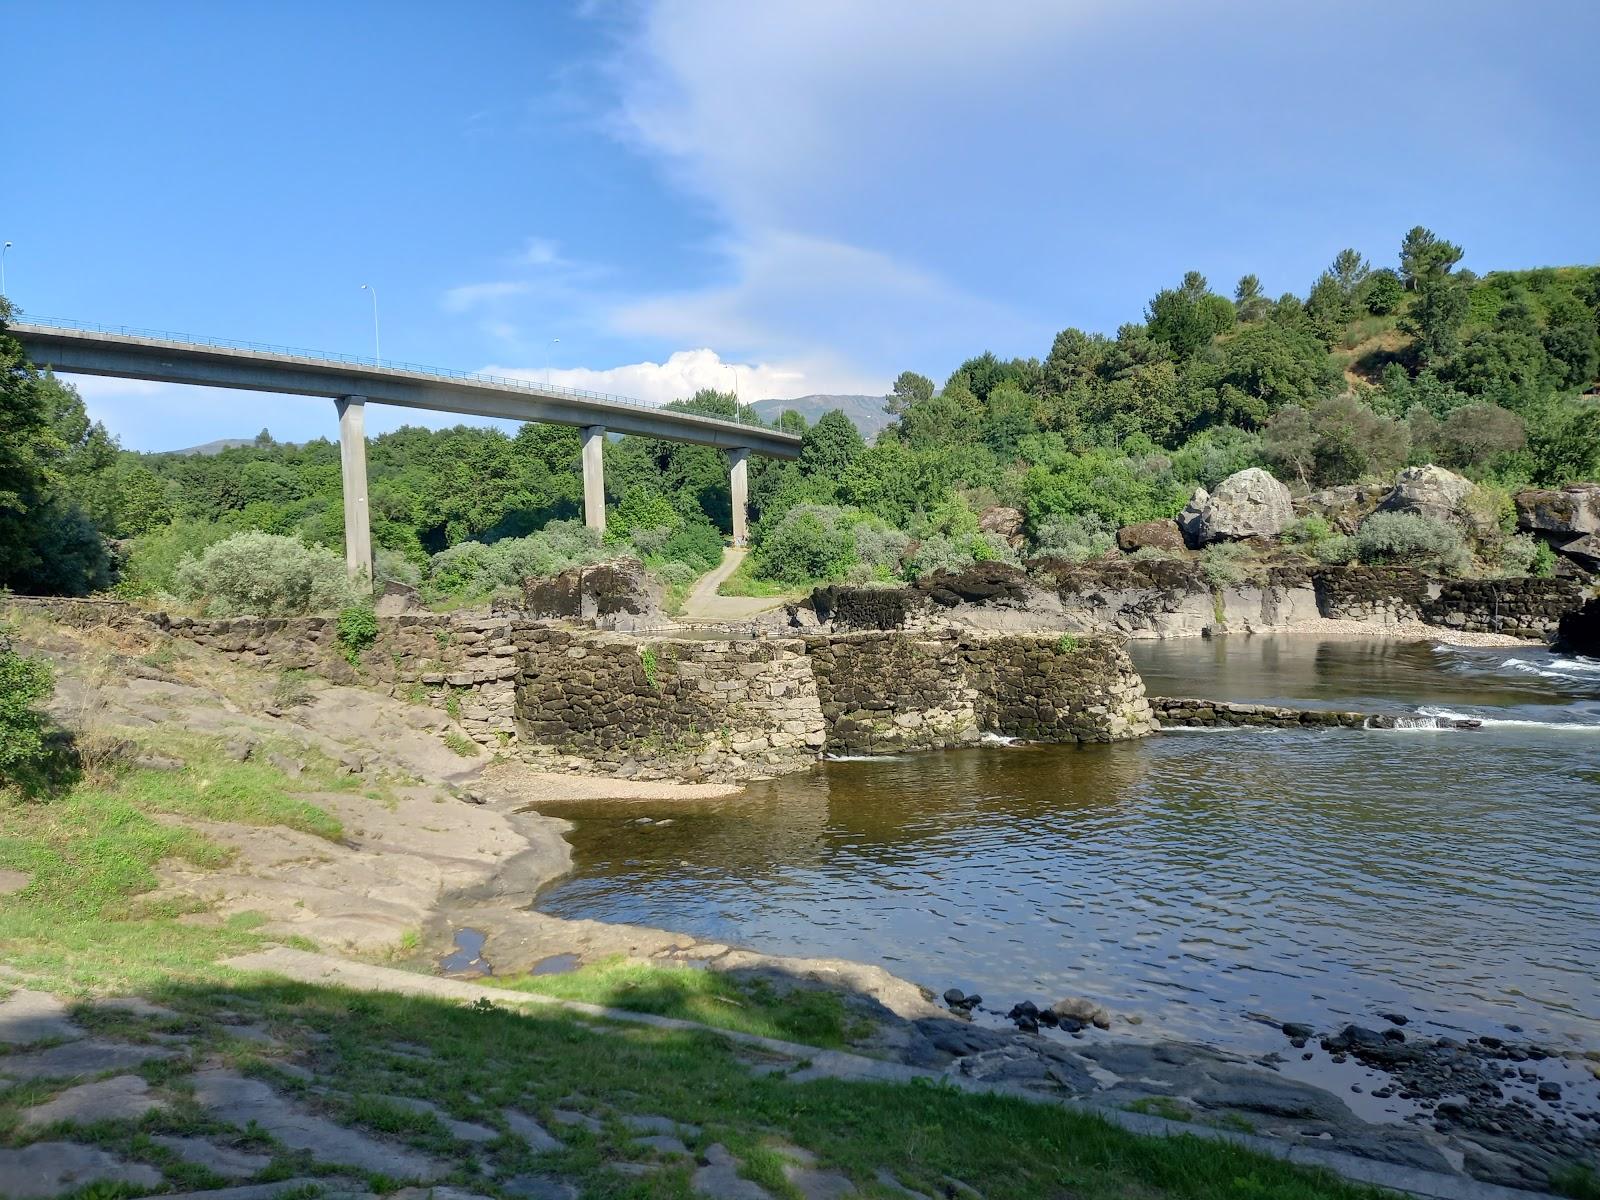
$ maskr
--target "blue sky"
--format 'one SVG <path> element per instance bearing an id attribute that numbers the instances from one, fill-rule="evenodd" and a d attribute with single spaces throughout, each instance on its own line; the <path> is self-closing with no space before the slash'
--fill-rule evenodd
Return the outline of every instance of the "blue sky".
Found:
<path id="1" fill-rule="evenodd" d="M 424 4 L 9 2 L 0 83 L 7 138 L 0 170 L 0 230 L 11 297 L 28 313 L 353 352 L 371 352 L 370 282 L 379 292 L 384 358 L 543 377 L 658 400 L 735 382 L 744 398 L 883 389 L 906 367 L 940 378 L 973 352 L 1043 356 L 1060 327 L 1113 330 L 1187 269 L 1201 269 L 1221 291 L 1252 270 L 1272 293 L 1299 291 L 1346 244 L 1389 266 L 1404 229 L 1420 222 L 1465 245 L 1473 270 L 1600 260 L 1600 99 L 1592 80 L 1600 10 L 1591 0 L 1287 3 L 858 0 Z M 90 409 L 133 449 L 172 448 L 262 428 L 293 441 L 334 432 L 326 402 L 86 379 Z M 390 429 L 417 415 L 374 409 L 370 426 Z"/>

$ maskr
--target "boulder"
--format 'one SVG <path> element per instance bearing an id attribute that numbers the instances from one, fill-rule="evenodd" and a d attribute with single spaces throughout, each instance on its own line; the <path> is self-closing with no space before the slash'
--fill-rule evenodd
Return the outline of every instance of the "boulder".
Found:
<path id="1" fill-rule="evenodd" d="M 1361 522 L 1376 509 L 1387 493 L 1389 489 L 1368 484 L 1356 484 L 1327 488 L 1314 492 L 1295 502 L 1296 510 L 1305 514 L 1320 516 L 1338 533 L 1349 535 L 1355 533 Z"/>
<path id="2" fill-rule="evenodd" d="M 1600 572 L 1600 534 L 1589 533 L 1556 547 L 1560 554 L 1575 562 L 1587 572 Z"/>
<path id="3" fill-rule="evenodd" d="M 1014 547 L 1019 547 L 1025 543 L 1023 532 L 1025 518 L 1022 512 L 1014 508 L 1003 506 L 994 506 L 984 510 L 979 517 L 979 527 L 981 532 L 998 536 Z"/>
<path id="4" fill-rule="evenodd" d="M 1600 483 L 1583 483 L 1568 486 L 1562 489 L 1537 489 L 1520 492 L 1514 496 L 1519 530 L 1545 535 L 1555 541 L 1586 534 L 1600 534 Z"/>
<path id="5" fill-rule="evenodd" d="M 1176 520 L 1155 520 L 1123 527 L 1117 532 L 1117 544 L 1124 553 L 1131 553 L 1142 548 L 1151 548 L 1170 551 L 1183 551 L 1186 547 L 1184 534 Z"/>
<path id="6" fill-rule="evenodd" d="M 1430 464 L 1424 466 L 1405 468 L 1398 475 L 1395 485 L 1377 507 L 1377 511 L 1416 514 L 1447 523 L 1460 525 L 1466 522 L 1465 503 L 1476 487 L 1470 480 L 1440 467 Z"/>
<path id="7" fill-rule="evenodd" d="M 1185 509 L 1175 519 L 1187 546 L 1198 549 L 1200 543 L 1200 523 L 1205 507 L 1209 500 L 1209 493 L 1202 487 L 1197 487 Z"/>
<path id="8" fill-rule="evenodd" d="M 1229 476 L 1208 496 L 1201 489 L 1178 520 L 1191 544 L 1201 546 L 1221 541 L 1275 538 L 1294 518 L 1291 496 L 1286 486 L 1262 468 L 1249 468 Z M 1185 518 L 1203 495 L 1204 501 L 1196 517 L 1185 526 Z"/>
<path id="9" fill-rule="evenodd" d="M 426 611 L 426 607 L 422 602 L 417 588 L 392 580 L 386 582 L 374 602 L 375 614 L 380 617 L 398 617 L 406 614 Z"/>
<path id="10" fill-rule="evenodd" d="M 1580 608 L 1566 614 L 1561 618 L 1555 642 L 1558 649 L 1583 656 L 1600 657 L 1600 597 L 1590 599 Z"/>
<path id="11" fill-rule="evenodd" d="M 562 618 L 580 620 L 614 628 L 630 629 L 661 620 L 662 589 L 646 572 L 642 563 L 635 559 L 625 558 L 611 562 L 571 568 L 553 577 L 526 579 L 523 584 L 523 614 L 538 618 Z"/>

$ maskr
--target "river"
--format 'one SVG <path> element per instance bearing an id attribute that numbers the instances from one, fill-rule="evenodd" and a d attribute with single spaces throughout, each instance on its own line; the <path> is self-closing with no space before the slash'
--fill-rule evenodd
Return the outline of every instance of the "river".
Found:
<path id="1" fill-rule="evenodd" d="M 1089 996 L 1161 1033 L 1254 1049 L 1281 1048 L 1283 1039 L 1262 1018 L 1332 1027 L 1397 1011 L 1431 1033 L 1523 1033 L 1553 1045 L 1600 1050 L 1600 663 L 1531 648 L 1466 649 L 1386 642 L 1324 642 L 1301 636 L 1135 643 L 1130 649 L 1151 693 L 1388 712 L 1415 718 L 1406 730 L 1172 731 L 1135 742 L 1083 747 L 1002 746 L 822 764 L 809 773 L 752 785 L 740 796 L 711 802 L 572 803 L 549 809 L 574 820 L 575 871 L 539 894 L 537 908 L 554 915 L 646 924 L 780 953 L 866 960 L 936 989 L 958 986 L 1003 1009 L 1018 1000 Z M 1432 715 L 1481 717 L 1476 731 L 1429 729 Z"/>

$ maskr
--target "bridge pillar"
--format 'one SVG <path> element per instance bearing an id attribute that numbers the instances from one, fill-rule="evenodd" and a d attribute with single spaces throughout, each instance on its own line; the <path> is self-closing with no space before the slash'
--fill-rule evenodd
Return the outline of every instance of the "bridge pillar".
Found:
<path id="1" fill-rule="evenodd" d="M 583 426 L 582 457 L 585 525 L 590 529 L 602 533 L 606 530 L 605 496 L 603 469 L 603 450 L 605 431 L 603 425 Z"/>
<path id="2" fill-rule="evenodd" d="M 370 588 L 373 578 L 364 423 L 365 397 L 351 394 L 336 401 L 339 416 L 343 499 L 347 568 L 353 581 L 365 581 Z"/>
<path id="3" fill-rule="evenodd" d="M 745 547 L 748 541 L 748 459 L 751 451 L 745 447 L 729 451 L 731 504 L 733 542 L 736 547 Z"/>

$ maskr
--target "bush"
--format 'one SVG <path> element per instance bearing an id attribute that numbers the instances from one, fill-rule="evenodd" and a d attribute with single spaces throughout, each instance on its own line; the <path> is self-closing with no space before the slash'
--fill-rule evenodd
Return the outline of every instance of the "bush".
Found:
<path id="1" fill-rule="evenodd" d="M 184 558 L 201 555 L 206 549 L 238 532 L 237 527 L 205 521 L 179 521 L 141 534 L 129 543 L 117 591 L 128 596 L 148 596 L 176 592 L 175 575 Z"/>
<path id="2" fill-rule="evenodd" d="M 1259 434 L 1228 425 L 1221 425 L 1204 430 L 1193 437 L 1172 455 L 1172 472 L 1177 479 L 1212 490 L 1225 478 L 1244 469 L 1265 465 L 1262 453 L 1262 440 Z"/>
<path id="3" fill-rule="evenodd" d="M 373 606 L 369 603 L 348 606 L 340 612 L 337 624 L 337 638 L 345 658 L 352 666 L 357 665 L 361 656 L 377 639 L 379 628 Z"/>
<path id="4" fill-rule="evenodd" d="M 677 561 L 665 561 L 652 565 L 650 570 L 670 587 L 686 587 L 694 582 L 701 573 L 686 563 Z"/>
<path id="5" fill-rule="evenodd" d="M 802 505 L 788 511 L 772 530 L 763 532 L 756 556 L 756 574 L 762 578 L 790 584 L 801 584 L 844 577 L 858 562 L 856 545 L 842 510 L 832 506 Z"/>
<path id="6" fill-rule="evenodd" d="M 1040 523 L 1034 539 L 1035 556 L 1057 558 L 1077 562 L 1100 557 L 1112 551 L 1116 547 L 1115 532 L 1104 518 L 1093 511 L 1079 514 L 1050 516 Z"/>
<path id="7" fill-rule="evenodd" d="M 208 547 L 199 557 L 187 556 L 174 571 L 173 588 L 175 596 L 209 616 L 293 616 L 340 610 L 358 597 L 348 578 L 343 557 L 321 546 L 308 546 L 296 538 L 250 531 L 239 533 Z"/>
<path id="8" fill-rule="evenodd" d="M 723 534 L 702 514 L 696 514 L 673 531 L 663 544 L 660 553 L 662 558 L 684 563 L 702 573 L 711 570 L 721 562 L 724 550 Z"/>
<path id="9" fill-rule="evenodd" d="M 869 570 L 873 577 L 886 580 L 900 575 L 906 550 L 910 542 L 909 536 L 876 518 L 869 517 L 853 527 L 853 534 L 858 558 L 861 565 Z"/>
<path id="10" fill-rule="evenodd" d="M 1453 527 L 1435 519 L 1416 514 L 1379 512 L 1366 519 L 1352 540 L 1356 558 L 1368 564 L 1407 563 L 1432 563 L 1452 571 L 1460 571 L 1469 559 L 1461 533 Z"/>
<path id="11" fill-rule="evenodd" d="M 1330 565 L 1346 565 L 1356 560 L 1357 552 L 1354 538 L 1347 535 L 1337 534 L 1313 546 L 1315 556 L 1320 562 Z"/>
<path id="12" fill-rule="evenodd" d="M 0 625 L 0 788 L 11 787 L 30 795 L 39 774 L 44 771 L 53 756 L 48 737 L 48 719 L 37 706 L 53 694 L 53 677 L 48 663 L 19 655 L 14 651 L 6 629 Z"/>
<path id="13" fill-rule="evenodd" d="M 1311 514 L 1291 521 L 1280 534 L 1281 540 L 1289 544 L 1310 547 L 1314 547 L 1334 536 L 1334 530 L 1320 514 Z"/>
<path id="14" fill-rule="evenodd" d="M 394 583 L 413 588 L 420 586 L 422 579 L 422 568 L 401 552 L 380 547 L 375 553 L 375 579 L 378 584 Z"/>
<path id="15" fill-rule="evenodd" d="M 1241 543 L 1233 542 L 1218 542 L 1204 549 L 1201 558 L 1201 570 L 1208 583 L 1215 587 L 1231 585 L 1242 582 L 1247 576 L 1247 567 L 1254 557 L 1250 549 Z"/>
<path id="16" fill-rule="evenodd" d="M 465 540 L 431 557 L 427 574 L 427 591 L 435 599 L 477 600 L 516 589 L 524 579 L 551 576 L 573 566 L 598 561 L 612 555 L 628 553 L 633 549 L 625 544 L 606 549 L 602 535 L 577 521 L 551 521 L 541 530 L 524 538 L 504 538 L 491 544 Z"/>

